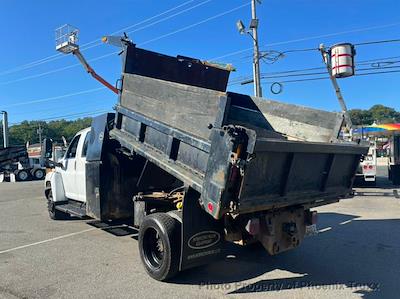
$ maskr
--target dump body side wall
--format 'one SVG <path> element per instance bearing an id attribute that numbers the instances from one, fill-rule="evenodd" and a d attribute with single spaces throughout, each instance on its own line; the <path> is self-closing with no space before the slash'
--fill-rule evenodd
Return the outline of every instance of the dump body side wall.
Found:
<path id="1" fill-rule="evenodd" d="M 209 124 L 216 126 L 221 126 L 221 119 L 218 124 L 218 115 L 221 108 L 225 109 L 226 99 L 225 93 L 166 81 L 129 74 L 124 74 L 123 85 L 123 90 L 120 101 L 121 106 L 150 118 L 157 120 L 165 124 L 183 131 L 196 137 L 208 140 L 210 132 L 208 128 Z"/>

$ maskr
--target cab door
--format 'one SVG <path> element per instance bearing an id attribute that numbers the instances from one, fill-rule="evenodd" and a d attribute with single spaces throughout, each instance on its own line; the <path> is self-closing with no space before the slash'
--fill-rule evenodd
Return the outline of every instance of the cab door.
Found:
<path id="1" fill-rule="evenodd" d="M 65 192 L 65 196 L 69 199 L 78 200 L 78 195 L 76 185 L 76 174 L 75 176 L 76 168 L 76 157 L 78 149 L 79 142 L 81 138 L 81 134 L 74 137 L 70 144 L 64 157 L 64 166 L 60 171 L 62 178 Z"/>
<path id="2" fill-rule="evenodd" d="M 87 132 L 82 133 L 78 148 L 78 152 L 76 156 L 76 168 L 75 173 L 77 200 L 82 202 L 86 202 L 86 158 L 88 147 L 90 135 L 90 131 L 85 131 Z"/>

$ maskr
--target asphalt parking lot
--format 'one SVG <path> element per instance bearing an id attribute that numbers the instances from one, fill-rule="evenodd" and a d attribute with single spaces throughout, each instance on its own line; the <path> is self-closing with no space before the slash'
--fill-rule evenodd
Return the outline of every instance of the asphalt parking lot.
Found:
<path id="1" fill-rule="evenodd" d="M 148 277 L 140 262 L 135 230 L 125 226 L 105 228 L 89 220 L 53 221 L 49 219 L 44 198 L 42 182 L 12 183 L 0 183 L 0 298 L 151 298 L 188 297 L 217 298 L 227 295 L 231 297 L 280 298 L 396 298 L 400 292 L 400 199 L 397 192 L 381 177 L 378 184 L 383 188 L 359 188 L 356 196 L 331 205 L 319 208 L 319 234 L 306 239 L 299 248 L 276 256 L 269 256 L 259 247 L 229 249 L 229 257 L 214 264 L 186 271 L 168 283 L 157 282 Z"/>

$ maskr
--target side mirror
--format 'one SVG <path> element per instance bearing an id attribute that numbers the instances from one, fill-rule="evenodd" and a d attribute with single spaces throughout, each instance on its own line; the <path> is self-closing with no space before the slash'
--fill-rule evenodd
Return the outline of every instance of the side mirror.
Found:
<path id="1" fill-rule="evenodd" d="M 46 167 L 50 168 L 54 168 L 57 167 L 64 168 L 64 167 L 63 163 L 59 162 L 56 162 L 49 159 L 46 159 Z"/>
<path id="2" fill-rule="evenodd" d="M 47 138 L 45 139 L 44 139 L 42 147 L 42 154 L 43 158 L 48 159 L 52 157 L 53 147 L 53 141 L 51 139 Z"/>

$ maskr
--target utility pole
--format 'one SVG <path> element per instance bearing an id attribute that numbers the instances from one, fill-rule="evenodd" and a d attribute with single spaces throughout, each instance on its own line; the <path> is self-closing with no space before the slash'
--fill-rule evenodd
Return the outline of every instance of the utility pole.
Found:
<path id="1" fill-rule="evenodd" d="M 0 113 L 4 114 L 3 115 L 3 142 L 4 148 L 7 148 L 9 146 L 8 131 L 8 115 L 6 111 L 1 111 Z"/>
<path id="2" fill-rule="evenodd" d="M 254 92 L 255 96 L 260 97 L 262 97 L 261 76 L 260 78 L 260 56 L 258 38 L 258 20 L 256 14 L 256 5 L 257 5 L 256 1 L 260 3 L 259 0 L 251 0 L 252 18 L 251 24 L 250 27 L 252 30 L 253 43 L 254 51 L 253 49 L 254 54 L 253 63 L 253 68 L 254 88 Z"/>
<path id="3" fill-rule="evenodd" d="M 37 133 L 39 136 L 40 149 L 41 147 L 42 149 L 42 138 L 43 128 L 42 130 L 41 125 L 39 122 L 39 128 L 37 129 Z"/>
<path id="4" fill-rule="evenodd" d="M 261 0 L 251 0 L 252 17 L 249 28 L 252 30 L 247 30 L 245 26 L 241 20 L 238 20 L 236 24 L 238 30 L 240 34 L 246 34 L 250 35 L 253 41 L 253 72 L 254 94 L 258 97 L 262 97 L 262 92 L 260 72 L 260 57 L 258 37 L 258 25 L 259 21 L 256 15 L 256 8 L 257 2 L 261 4 Z"/>

